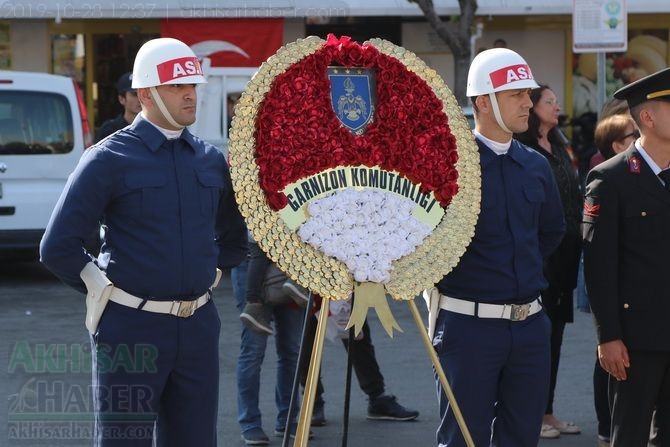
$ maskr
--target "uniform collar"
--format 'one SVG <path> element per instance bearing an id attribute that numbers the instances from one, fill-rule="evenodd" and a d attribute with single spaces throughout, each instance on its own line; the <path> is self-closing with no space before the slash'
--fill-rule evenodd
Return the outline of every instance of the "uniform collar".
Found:
<path id="1" fill-rule="evenodd" d="M 144 142 L 151 152 L 156 152 L 163 144 L 167 139 L 163 133 L 139 113 L 136 119 L 132 122 L 131 128 L 138 137 Z M 177 140 L 181 139 L 190 147 L 195 151 L 197 146 L 194 137 L 186 127 L 184 129 L 181 135 Z"/>
<path id="2" fill-rule="evenodd" d="M 657 165 L 651 157 L 641 145 L 640 143 L 640 139 L 637 139 L 632 146 L 632 147 L 636 149 L 640 156 L 644 159 L 647 164 L 651 169 L 656 176 L 661 172 L 662 168 Z"/>
<path id="3" fill-rule="evenodd" d="M 514 138 L 507 153 L 502 156 L 507 156 L 516 163 L 523 166 L 528 159 L 530 149 L 524 146 L 516 140 Z M 483 168 L 501 156 L 496 154 L 480 140 L 476 139 L 479 148 L 480 156 L 480 161 Z"/>

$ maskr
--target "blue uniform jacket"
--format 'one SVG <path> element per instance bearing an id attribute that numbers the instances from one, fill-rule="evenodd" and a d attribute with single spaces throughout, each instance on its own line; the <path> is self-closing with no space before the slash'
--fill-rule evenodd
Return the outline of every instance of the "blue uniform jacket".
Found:
<path id="1" fill-rule="evenodd" d="M 438 283 L 438 289 L 444 295 L 479 302 L 513 304 L 531 302 L 548 285 L 543 275 L 543 261 L 559 244 L 565 232 L 565 224 L 560 197 L 551 169 L 544 156 L 514 140 L 506 155 L 497 155 L 478 139 L 482 179 L 481 209 L 473 240 L 455 268 Z"/>
<path id="2" fill-rule="evenodd" d="M 232 267 L 243 260 L 247 252 L 247 237 L 244 223 L 235 202 L 229 170 L 223 154 L 214 147 L 195 137 L 186 128 L 179 139 L 169 140 L 148 121 L 141 119 L 87 150 L 69 179 L 52 215 L 41 244 L 41 258 L 43 263 L 64 282 L 85 293 L 85 287 L 79 276 L 81 269 L 93 258 L 83 249 L 83 243 L 103 218 L 107 229 L 98 263 L 115 285 L 138 297 L 161 300 L 193 298 L 203 294 L 213 282 L 217 265 L 222 268 Z"/>

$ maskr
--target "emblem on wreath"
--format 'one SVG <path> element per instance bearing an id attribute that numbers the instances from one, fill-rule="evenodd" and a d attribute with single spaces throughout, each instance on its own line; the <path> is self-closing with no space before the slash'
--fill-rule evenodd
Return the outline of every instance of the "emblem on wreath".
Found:
<path id="1" fill-rule="evenodd" d="M 328 77 L 331 83 L 331 98 L 334 111 L 341 123 L 356 135 L 361 135 L 366 125 L 371 121 L 374 111 L 376 87 L 374 71 L 360 69 L 353 70 L 343 67 L 330 67 L 328 71 Z"/>

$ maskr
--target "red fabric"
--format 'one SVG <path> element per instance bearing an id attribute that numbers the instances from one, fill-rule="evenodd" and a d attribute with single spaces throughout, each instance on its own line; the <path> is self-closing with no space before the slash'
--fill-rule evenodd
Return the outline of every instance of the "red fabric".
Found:
<path id="1" fill-rule="evenodd" d="M 207 41 L 221 41 L 239 48 L 238 52 L 229 50 L 214 53 L 209 56 L 214 67 L 257 67 L 280 48 L 283 42 L 283 19 L 162 19 L 160 28 L 162 37 L 170 37 L 178 39 L 190 46 L 197 43 Z M 244 56 L 241 52 L 247 53 L 248 57 Z"/>

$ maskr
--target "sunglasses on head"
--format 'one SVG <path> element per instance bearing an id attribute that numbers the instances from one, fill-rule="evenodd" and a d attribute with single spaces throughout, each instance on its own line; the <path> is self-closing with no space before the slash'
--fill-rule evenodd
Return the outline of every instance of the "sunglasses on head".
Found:
<path id="1" fill-rule="evenodd" d="M 623 136 L 621 139 L 621 141 L 626 139 L 630 137 L 634 137 L 636 139 L 640 137 L 640 133 L 639 130 L 635 129 L 633 132 Z"/>

